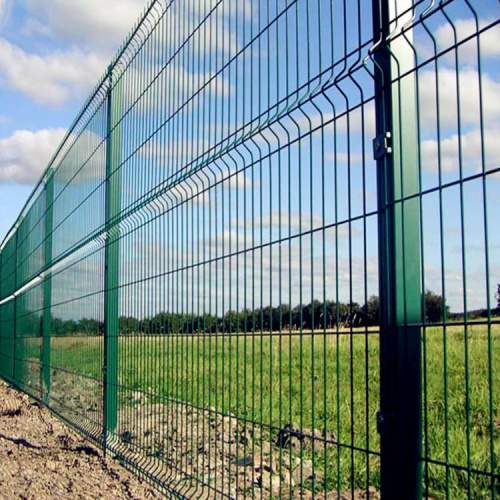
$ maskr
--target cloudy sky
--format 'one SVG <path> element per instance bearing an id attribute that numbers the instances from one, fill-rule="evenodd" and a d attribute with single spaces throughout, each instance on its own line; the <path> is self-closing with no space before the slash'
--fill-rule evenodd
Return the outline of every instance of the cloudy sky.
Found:
<path id="1" fill-rule="evenodd" d="M 213 178 L 209 196 L 196 191 L 191 207 L 194 223 L 184 233 L 185 243 L 199 245 L 201 260 L 224 255 L 228 266 L 238 271 L 224 272 L 223 265 L 208 274 L 220 277 L 225 286 L 235 279 L 246 290 L 261 289 L 262 304 L 278 301 L 281 279 L 290 281 L 290 302 L 295 305 L 301 298 L 292 294 L 303 290 L 308 301 L 340 286 L 339 299 L 363 301 L 365 279 L 369 294 L 377 292 L 377 219 L 369 218 L 365 237 L 361 219 L 354 222 L 350 231 L 342 222 L 376 210 L 376 167 L 371 155 L 375 126 L 373 102 L 368 99 L 361 109 L 359 90 L 345 83 L 345 95 L 334 88 L 329 92 L 334 104 L 319 101 L 255 135 L 251 143 L 261 152 L 268 149 L 274 153 L 244 174 L 248 158 L 243 158 L 226 182 L 226 192 L 233 192 L 219 218 L 217 231 L 196 241 L 188 238 L 211 224 L 209 216 L 220 211 L 215 184 L 224 178 Z M 500 215 L 500 42 L 499 5 L 497 0 L 475 1 L 477 20 L 463 1 L 447 4 L 448 20 L 440 10 L 413 31 L 413 43 L 421 66 L 418 73 L 420 164 L 423 195 L 422 213 L 425 286 L 440 294 L 444 282 L 448 303 L 454 311 L 464 310 L 463 298 L 466 290 L 469 309 L 485 307 L 488 296 L 492 302 L 500 274 L 500 231 L 494 230 Z M 145 4 L 145 0 L 0 0 L 0 240 L 7 232 L 65 132 Z M 310 31 L 320 33 L 295 49 L 284 42 L 286 15 L 281 17 L 264 50 L 257 34 L 267 20 L 254 12 L 259 2 L 240 2 L 238 21 L 232 21 L 228 2 L 206 22 L 208 37 L 200 30 L 185 44 L 197 53 L 211 54 L 217 65 L 247 47 L 245 56 L 236 58 L 231 71 L 214 72 L 214 68 L 189 67 L 190 57 L 162 65 L 164 50 L 152 67 L 157 76 L 152 93 L 183 84 L 180 94 L 160 112 L 189 120 L 192 109 L 184 104 L 202 86 L 201 97 L 206 106 L 224 101 L 227 109 L 243 111 L 246 122 L 267 109 L 268 101 L 290 90 L 288 86 L 308 79 L 309 74 L 359 45 L 356 16 L 343 44 L 343 17 L 336 16 L 337 27 L 323 22 L 323 31 L 313 28 L 321 22 L 312 16 Z M 149 125 L 137 129 L 130 112 L 122 127 L 135 132 L 124 145 L 122 172 L 125 185 L 122 204 L 131 204 L 166 176 L 168 164 L 179 165 L 185 152 L 210 149 L 227 132 L 224 120 L 193 127 L 193 137 L 174 130 L 175 148 L 171 147 L 167 126 L 156 129 L 156 120 L 144 119 L 159 114 L 151 108 L 140 87 L 132 85 L 123 102 L 137 102 L 138 120 Z M 162 218 L 128 240 L 131 270 L 122 271 L 123 281 L 141 280 L 135 274 L 137 261 L 155 262 L 171 248 L 172 267 L 182 269 L 187 259 L 195 268 L 194 255 L 176 253 L 177 240 L 155 241 L 150 234 L 167 235 Z M 289 234 L 306 231 L 305 222 L 314 228 L 331 225 L 325 234 L 325 250 L 320 232 L 309 242 L 295 239 L 283 256 L 284 264 L 279 264 L 278 233 Z M 267 276 L 245 278 L 249 263 L 228 256 L 228 248 L 253 248 L 272 242 L 267 256 L 252 250 L 252 267 L 264 269 Z M 175 2 L 153 36 L 161 36 L 170 19 L 182 34 L 177 7 L 186 4 Z M 290 165 L 287 178 L 282 176 L 281 190 L 290 182 L 291 192 L 302 194 L 277 201 L 275 179 L 284 174 L 287 161 Z M 361 69 L 355 77 L 368 97 L 374 91 L 371 77 Z M 321 2 L 295 2 L 300 25 L 305 23 L 307 6 Z M 309 139 L 306 135 L 296 144 L 280 153 L 280 145 L 295 142 L 298 133 L 319 128 Z M 369 20 L 365 19 L 359 36 L 369 44 L 371 33 Z M 148 264 L 140 276 L 166 273 L 165 269 Z M 204 19 L 200 5 L 211 6 L 214 0 L 193 4 L 198 11 L 188 19 Z M 232 26 L 220 40 L 217 21 Z M 289 59 L 287 71 L 265 73 L 267 67 L 282 67 Z M 284 10 L 289 3 L 283 0 L 271 3 L 276 11 Z M 84 193 L 76 186 L 65 194 L 76 199 Z M 69 217 L 59 232 L 63 234 L 76 225 Z M 131 82 L 142 68 L 131 66 L 128 72 Z M 231 286 L 215 287 L 218 293 L 231 294 Z M 56 247 L 72 243 L 57 235 Z M 175 186 L 168 193 L 176 198 L 183 197 Z M 449 49 L 459 42 L 458 57 Z M 483 32 L 475 38 L 476 20 Z M 340 222 L 338 235 L 333 230 L 334 221 Z M 241 99 L 258 92 L 259 99 Z M 237 117 L 228 126 L 240 127 Z M 327 38 L 333 32 L 330 53 Z M 436 53 L 441 53 L 436 64 L 432 61 Z M 489 238 L 485 242 L 485 219 Z M 484 260 L 488 244 L 489 262 Z M 488 173 L 483 184 L 481 173 Z M 241 219 L 230 218 L 237 212 Z"/>
<path id="2" fill-rule="evenodd" d="M 92 88 L 106 68 L 111 58 L 144 8 L 147 0 L 0 0 L 0 241 L 4 237 L 16 218 L 33 187 Z"/>

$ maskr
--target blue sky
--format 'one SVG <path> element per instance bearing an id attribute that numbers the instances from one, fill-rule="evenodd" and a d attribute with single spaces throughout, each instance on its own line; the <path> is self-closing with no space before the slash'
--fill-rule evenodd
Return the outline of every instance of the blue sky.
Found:
<path id="1" fill-rule="evenodd" d="M 0 239 L 7 232 L 48 160 L 94 85 L 146 3 L 142 0 L 0 0 Z M 376 209 L 375 167 L 370 147 L 374 132 L 373 104 L 364 104 L 365 122 L 361 127 L 360 109 L 349 112 L 349 128 L 346 117 L 335 119 L 337 152 L 333 152 L 333 114 L 330 104 L 320 103 L 320 109 L 305 108 L 313 123 L 298 111 L 292 116 L 302 131 L 322 125 L 320 113 L 329 124 L 302 142 L 302 152 L 295 146 L 276 155 L 277 143 L 288 142 L 283 130 L 294 131 L 293 122 L 285 120 L 255 138 L 255 147 L 275 151 L 262 165 L 264 175 L 251 168 L 252 180 L 236 174 L 231 205 L 226 197 L 225 217 L 212 241 L 207 241 L 204 256 L 227 254 L 229 246 L 255 245 L 276 239 L 279 230 L 322 226 L 321 203 L 326 199 L 325 223 L 335 222 L 331 194 L 333 163 L 338 167 L 338 221 L 347 219 L 350 202 L 351 216 L 362 215 L 364 200 L 368 211 Z M 461 156 L 464 178 L 499 168 L 500 148 L 500 25 L 490 28 L 480 37 L 482 74 L 479 79 L 476 37 L 460 47 L 458 68 L 452 55 L 440 57 L 438 67 L 431 63 L 419 69 L 421 161 L 423 190 L 438 186 L 438 150 L 443 183 L 457 181 Z M 313 296 L 321 299 L 324 287 L 331 299 L 337 277 L 334 262 L 340 265 L 340 300 L 348 300 L 351 286 L 356 301 L 364 301 L 364 272 L 368 281 L 368 294 L 377 293 L 376 220 L 369 219 L 367 231 L 367 262 L 363 262 L 363 224 L 354 222 L 350 235 L 345 224 L 339 228 L 339 254 L 334 254 L 335 232 L 328 229 L 326 253 L 322 254 L 320 235 L 310 242 L 304 237 L 302 250 L 292 245 L 283 268 L 286 281 L 300 266 L 305 303 Z M 487 175 L 490 290 L 485 287 L 483 199 L 481 179 L 464 184 L 467 295 L 469 309 L 484 307 L 500 278 L 500 235 L 496 223 L 500 217 L 500 181 L 500 173 Z M 462 231 L 458 187 L 444 192 L 444 238 L 445 267 L 441 265 L 438 193 L 426 195 L 423 200 L 424 228 L 424 271 L 426 287 L 440 293 L 443 275 L 448 303 L 455 312 L 463 309 Z M 225 101 L 246 110 L 246 122 L 267 106 L 267 98 L 284 97 L 287 81 L 270 74 L 268 91 L 261 72 L 253 74 L 263 80 L 248 80 L 248 66 L 232 72 L 232 81 L 223 73 L 210 86 L 206 103 Z M 161 181 L 167 175 L 165 157 L 170 154 L 165 134 L 159 133 L 122 167 L 125 183 L 129 178 L 133 187 L 124 194 L 123 203 L 131 203 L 151 187 L 153 176 L 144 175 L 139 184 L 132 183 L 137 172 L 154 172 Z M 309 45 L 301 44 L 294 56 L 294 48 L 282 43 L 272 44 L 250 59 L 257 65 L 284 61 L 286 54 L 306 62 L 288 80 L 307 81 L 307 71 L 317 72 L 321 65 L 316 44 L 320 37 L 311 29 Z M 293 192 L 302 189 L 302 208 L 294 197 L 288 207 L 284 193 L 282 226 L 277 221 L 277 204 L 270 181 L 287 162 L 291 158 L 290 180 Z M 244 45 L 263 21 L 255 19 L 256 13 L 249 8 L 245 12 L 246 40 L 241 26 L 234 22 L 227 36 L 228 48 L 219 48 L 223 58 Z M 452 19 L 459 41 L 475 31 L 474 17 L 464 1 L 457 0 L 444 9 Z M 439 52 L 454 44 L 453 26 L 440 11 L 426 22 Z M 162 222 L 155 223 L 127 239 L 125 245 L 137 245 L 137 252 L 154 260 L 163 242 L 151 241 L 151 227 L 162 233 Z M 198 135 L 186 138 L 186 149 L 211 146 L 226 132 L 221 123 L 211 123 Z M 413 34 L 420 63 L 434 55 L 431 37 L 420 25 Z M 358 45 L 354 7 L 344 47 L 341 35 L 334 43 L 337 58 Z M 499 17 L 497 0 L 475 1 L 481 26 L 486 26 Z M 269 277 L 277 275 L 278 245 L 273 245 L 266 257 L 256 252 L 257 266 L 264 266 Z M 245 277 L 243 286 L 263 290 L 263 305 L 278 298 L 275 278 L 273 298 L 269 298 L 268 278 Z M 194 75 L 177 64 L 158 78 L 157 86 L 182 79 L 195 81 Z M 350 109 L 360 97 L 348 81 L 344 83 Z M 250 213 L 251 192 L 259 205 L 252 225 L 241 214 Z M 124 148 L 124 157 L 141 143 L 142 128 Z M 338 115 L 347 109 L 341 93 L 332 91 Z M 370 96 L 373 84 L 366 73 L 355 76 Z M 305 33 L 305 2 L 298 1 L 300 32 Z M 213 198 L 203 204 L 213 215 L 222 209 Z M 360 171 L 364 152 L 367 188 L 363 188 Z M 221 298 L 230 303 L 230 286 L 221 286 Z M 364 19 L 361 40 L 368 41 L 369 19 Z M 325 65 L 329 65 L 328 43 L 321 37 Z M 239 195 L 239 221 L 229 216 L 236 206 L 236 191 Z M 152 111 L 144 101 L 138 107 L 145 116 Z M 439 83 L 439 119 L 436 110 L 436 78 Z M 324 166 L 326 174 L 324 186 L 320 182 L 320 166 Z M 343 34 L 343 16 L 339 16 L 337 33 Z M 186 253 L 176 262 L 188 262 L 194 257 Z M 457 101 L 460 105 L 460 141 L 458 134 Z M 152 267 L 141 272 L 156 274 L 162 269 Z M 484 127 L 484 141 L 479 132 L 481 113 Z M 279 0 L 273 8 L 282 10 L 286 2 Z M 480 80 L 483 98 L 482 108 L 478 98 Z M 124 280 L 133 278 L 132 271 L 123 272 Z M 234 280 L 240 271 L 236 272 L 221 279 Z M 154 155 L 155 141 L 163 157 Z M 199 203 L 190 203 L 190 210 L 198 210 Z M 235 96 L 247 95 L 243 105 Z M 251 240 L 249 227 L 259 236 Z M 78 188 L 66 192 L 78 197 Z M 309 28 L 319 21 L 313 17 Z M 370 9 L 361 9 L 362 18 Z M 353 254 L 349 256 L 349 237 Z M 321 152 L 322 141 L 328 146 Z M 174 187 L 170 194 L 180 194 Z M 294 281 L 293 290 L 301 288 Z M 218 43 L 217 36 L 209 48 Z M 348 198 L 349 171 L 351 184 Z M 300 299 L 293 295 L 292 304 Z M 325 278 L 320 277 L 325 266 Z"/>
<path id="2" fill-rule="evenodd" d="M 88 94 L 106 68 L 111 58 L 144 8 L 146 0 L 0 0 L 0 240 L 2 240 L 16 218 L 33 187 L 68 128 L 83 104 Z"/>

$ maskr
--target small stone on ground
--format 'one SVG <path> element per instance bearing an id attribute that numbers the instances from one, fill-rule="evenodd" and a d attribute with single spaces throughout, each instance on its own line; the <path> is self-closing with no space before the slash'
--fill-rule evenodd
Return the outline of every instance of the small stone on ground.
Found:
<path id="1" fill-rule="evenodd" d="M 102 452 L 58 420 L 45 408 L 35 401 L 11 388 L 4 381 L 0 382 L 0 499 L 10 500 L 19 499 L 27 500 L 62 499 L 134 499 L 138 500 L 163 498 L 161 494 L 113 459 L 104 459 Z"/>

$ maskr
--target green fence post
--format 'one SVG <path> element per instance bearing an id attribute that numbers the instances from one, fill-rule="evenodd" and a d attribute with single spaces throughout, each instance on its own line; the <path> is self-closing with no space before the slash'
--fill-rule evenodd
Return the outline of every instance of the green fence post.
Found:
<path id="1" fill-rule="evenodd" d="M 16 228 L 15 237 L 14 271 L 14 272 L 13 313 L 13 346 L 12 369 L 12 376 L 14 384 L 18 386 L 17 375 L 17 366 L 16 359 L 18 351 L 17 346 L 17 302 L 18 302 L 16 293 L 17 291 L 17 286 L 18 252 L 18 228 Z"/>
<path id="2" fill-rule="evenodd" d="M 2 283 L 3 283 L 2 279 L 3 271 L 3 253 L 1 250 L 0 253 L 0 376 L 4 375 L 5 371 L 4 362 L 5 364 L 5 347 L 3 339 L 4 331 L 2 319 L 3 304 L 1 304 L 3 300 Z"/>
<path id="3" fill-rule="evenodd" d="M 421 311 L 420 225 L 418 169 L 415 74 L 411 72 L 414 67 L 414 56 L 408 43 L 400 33 L 403 25 L 412 19 L 412 0 L 374 0 L 374 37 L 381 42 L 373 49 L 376 68 L 376 115 L 377 135 L 374 141 L 374 154 L 378 165 L 379 242 L 379 266 L 381 321 L 380 345 L 381 407 L 377 417 L 378 430 L 381 435 L 381 492 L 383 500 L 402 499 L 414 500 L 422 497 L 421 353 L 421 339 L 420 335 Z"/>
<path id="4" fill-rule="evenodd" d="M 52 293 L 51 274 L 49 270 L 52 262 L 52 241 L 53 219 L 53 176 L 50 170 L 47 174 L 45 186 L 45 231 L 44 254 L 45 271 L 44 276 L 42 334 L 43 341 L 42 346 L 42 397 L 45 404 L 50 405 L 50 381 L 51 349 L 51 324 L 52 320 L 51 313 L 51 299 Z"/>
<path id="5" fill-rule="evenodd" d="M 113 220 L 119 215 L 120 209 L 121 176 L 119 167 L 120 161 L 121 138 L 119 136 L 119 131 L 117 106 L 119 97 L 118 86 L 113 87 L 113 66 L 108 68 L 109 84 L 107 99 L 107 132 L 106 157 L 105 221 L 106 238 L 105 249 L 104 318 L 105 337 L 104 356 L 104 444 L 106 449 L 108 434 L 116 429 L 118 404 L 118 333 L 119 267 L 119 231 L 117 225 L 113 226 Z"/>

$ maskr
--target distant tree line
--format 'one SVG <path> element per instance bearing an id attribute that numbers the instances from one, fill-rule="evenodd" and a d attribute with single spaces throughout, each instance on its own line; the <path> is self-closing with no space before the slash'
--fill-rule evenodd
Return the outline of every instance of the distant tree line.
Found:
<path id="1" fill-rule="evenodd" d="M 269 306 L 239 311 L 227 311 L 222 317 L 206 313 L 202 314 L 161 312 L 153 316 L 140 319 L 130 316 L 121 316 L 118 321 L 119 333 L 123 335 L 131 335 L 136 333 L 153 334 L 186 334 L 228 332 L 232 333 L 289 330 L 330 330 L 340 327 L 366 327 L 379 325 L 379 298 L 373 294 L 365 304 L 337 302 L 330 300 L 323 302 L 316 300 L 306 305 L 297 305 L 291 309 L 287 303 L 275 307 Z M 55 336 L 69 336 L 78 334 L 89 335 L 102 335 L 104 331 L 104 323 L 96 319 L 87 318 L 65 320 L 53 317 L 50 332 Z M 449 307 L 445 305 L 443 297 L 427 290 L 425 297 L 426 323 L 437 323 L 442 322 L 445 314 L 449 317 Z M 40 316 L 24 315 L 24 321 L 19 323 L 27 333 L 41 327 Z"/>
<path id="2" fill-rule="evenodd" d="M 365 304 L 339 302 L 328 300 L 324 302 L 316 300 L 306 305 L 297 305 L 291 309 L 286 303 L 276 307 L 268 306 L 260 308 L 226 312 L 222 317 L 206 313 L 200 315 L 162 312 L 150 317 L 139 319 L 132 316 L 120 316 L 118 323 L 120 335 L 129 335 L 137 333 L 152 334 L 186 334 L 228 332 L 232 333 L 289 330 L 330 330 L 340 327 L 379 326 L 379 298 L 375 295 L 371 295 Z M 51 333 L 55 336 L 88 335 L 104 335 L 104 323 L 96 319 L 88 318 L 64 320 L 53 316 L 51 326 Z M 449 321 L 463 321 L 465 313 L 451 313 L 442 296 L 428 290 L 424 294 L 426 324 L 441 323 L 445 317 Z M 41 331 L 41 315 L 26 311 L 18 316 L 16 330 L 17 335 L 33 335 L 33 332 Z M 482 309 L 467 312 L 468 320 L 486 318 L 490 314 L 494 316 L 500 316 L 500 283 L 494 296 L 498 306 L 492 310 Z"/>

